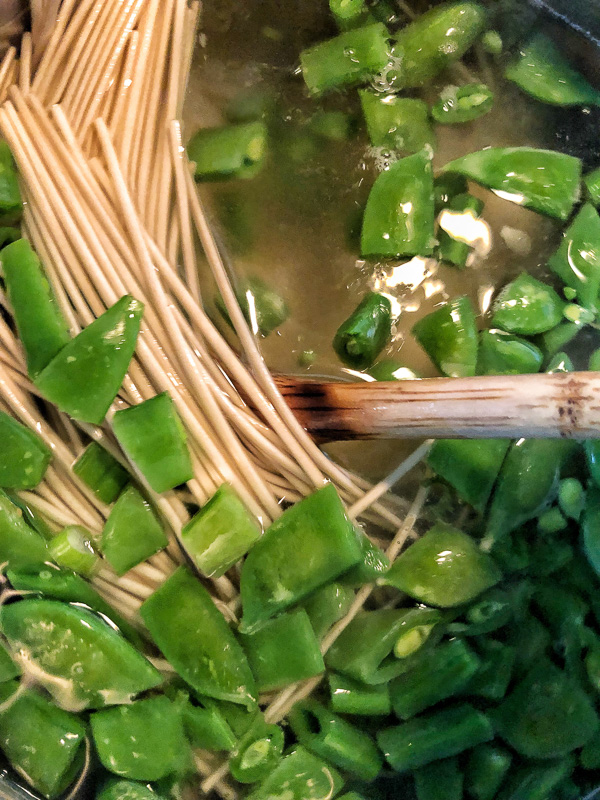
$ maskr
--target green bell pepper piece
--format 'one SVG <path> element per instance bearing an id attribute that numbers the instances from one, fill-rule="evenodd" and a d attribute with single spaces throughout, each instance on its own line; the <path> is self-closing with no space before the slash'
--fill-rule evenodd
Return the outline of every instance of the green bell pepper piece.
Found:
<path id="1" fill-rule="evenodd" d="M 562 760 L 527 764 L 519 767 L 509 774 L 508 779 L 498 795 L 496 800 L 547 800 L 547 798 L 554 797 L 553 792 L 564 780 L 572 774 L 576 761 L 572 758 L 560 759 Z"/>
<path id="2" fill-rule="evenodd" d="M 512 756 L 509 751 L 493 744 L 481 744 L 472 750 L 466 765 L 465 778 L 465 788 L 473 800 L 493 800 L 509 772 L 512 762 Z"/>
<path id="3" fill-rule="evenodd" d="M 474 2 L 455 2 L 441 4 L 426 12 L 401 30 L 395 37 L 392 53 L 398 64 L 387 71 L 386 78 L 394 90 L 418 87 L 428 83 L 444 69 L 464 55 L 484 31 L 486 23 L 486 12 L 484 7 Z"/>
<path id="4" fill-rule="evenodd" d="M 168 392 L 164 392 L 139 404 L 116 412 L 113 419 L 113 429 L 116 437 L 127 456 L 138 468 L 155 492 L 162 493 L 188 481 L 194 476 L 184 428 L 178 415 L 172 399 Z"/>
<path id="5" fill-rule="evenodd" d="M 500 736 L 520 754 L 526 757 L 547 759 L 561 757 L 586 744 L 598 730 L 599 720 L 591 702 L 576 681 L 545 658 L 539 661 L 496 710 L 494 717 Z"/>
<path id="6" fill-rule="evenodd" d="M 329 673 L 330 704 L 333 711 L 337 713 L 364 716 L 384 716 L 389 714 L 391 710 L 390 692 L 388 684 L 369 686 L 337 673 Z"/>
<path id="7" fill-rule="evenodd" d="M 585 175 L 583 179 L 586 196 L 595 207 L 600 206 L 600 168 L 599 166 Z"/>
<path id="8" fill-rule="evenodd" d="M 351 30 L 371 20 L 371 16 L 369 8 L 365 0 L 329 0 L 329 9 L 334 18 L 336 23 L 341 31 Z"/>
<path id="9" fill-rule="evenodd" d="M 300 55 L 300 63 L 304 80 L 311 94 L 321 94 L 332 89 L 364 83 L 382 70 L 389 61 L 389 34 L 384 24 L 376 23 L 342 33 L 334 38 L 323 41 L 302 51 Z"/>
<path id="10" fill-rule="evenodd" d="M 34 379 L 70 340 L 68 329 L 39 260 L 26 239 L 20 239 L 2 249 L 0 256 L 8 297 L 13 311 L 18 332 L 25 351 L 28 373 Z"/>
<path id="11" fill-rule="evenodd" d="M 240 629 L 242 633 L 252 633 L 271 617 L 296 603 L 319 587 L 335 579 L 360 561 L 362 554 L 360 539 L 346 513 L 334 486 L 329 484 L 288 509 L 268 529 L 248 554 L 241 571 L 241 593 L 243 617 Z"/>
<path id="12" fill-rule="evenodd" d="M 494 735 L 492 724 L 484 714 L 466 703 L 439 711 L 429 713 L 395 727 L 382 730 L 377 734 L 377 741 L 387 760 L 394 770 L 401 773 L 427 765 L 433 761 L 454 756 L 492 739 Z"/>
<path id="13" fill-rule="evenodd" d="M 360 562 L 341 576 L 340 581 L 345 584 L 357 586 L 376 581 L 387 573 L 390 567 L 390 562 L 383 550 L 371 542 L 368 536 L 359 528 L 357 528 L 361 544 L 362 552 L 362 557 Z"/>
<path id="14" fill-rule="evenodd" d="M 483 513 L 488 501 L 510 444 L 509 439 L 487 440 L 446 440 L 442 439 L 434 442 L 428 456 L 428 463 L 435 473 L 453 486 L 461 498 L 474 507 L 478 512 Z"/>
<path id="15" fill-rule="evenodd" d="M 473 121 L 490 112 L 494 102 L 494 95 L 487 85 L 479 83 L 473 83 L 462 86 L 448 86 L 442 92 L 438 100 L 433 106 L 431 112 L 435 121 L 441 124 L 460 124 Z"/>
<path id="16" fill-rule="evenodd" d="M 567 286 L 575 290 L 578 301 L 586 308 L 593 310 L 598 308 L 598 296 L 600 289 L 600 217 L 592 204 L 586 203 L 581 208 L 574 220 L 564 233 L 564 237 L 557 251 L 548 261 L 549 266 Z"/>
<path id="17" fill-rule="evenodd" d="M 367 370 L 368 374 L 377 381 L 410 380 L 418 380 L 421 376 L 411 369 L 405 366 L 398 361 L 390 358 L 381 360 Z"/>
<path id="18" fill-rule="evenodd" d="M 446 303 L 418 321 L 412 328 L 413 335 L 442 374 L 451 377 L 463 377 L 474 376 L 476 371 L 478 339 L 475 315 L 471 302 L 468 297 L 462 296 Z"/>
<path id="19" fill-rule="evenodd" d="M 435 136 L 429 118 L 429 111 L 426 103 L 418 99 L 401 97 L 390 94 L 385 95 L 367 89 L 358 91 L 370 141 L 373 146 L 414 153 L 421 151 L 426 147 L 435 148 Z"/>
<path id="20" fill-rule="evenodd" d="M 457 237 L 459 233 L 464 233 L 465 238 L 472 234 L 472 227 L 473 221 L 480 217 L 485 204 L 479 199 L 467 193 L 461 193 L 450 198 L 439 219 L 438 242 L 438 254 L 440 259 L 445 262 L 461 269 L 465 267 L 472 250 L 472 242 Z"/>
<path id="21" fill-rule="evenodd" d="M 85 738 L 85 729 L 77 717 L 58 708 L 47 699 L 33 691 L 27 690 L 0 712 L 0 746 L 9 762 L 16 771 L 25 776 L 32 788 L 51 800 L 62 794 L 75 777 L 73 769 Z M 19 687 L 16 681 L 0 685 L 0 703 L 6 703 Z"/>
<path id="22" fill-rule="evenodd" d="M 187 153 L 190 161 L 195 162 L 195 178 L 199 181 L 212 181 L 233 178 L 249 179 L 255 176 L 263 166 L 267 150 L 268 131 L 264 121 L 251 121 L 243 123 L 214 128 L 203 128 L 196 132 L 187 145 Z"/>
<path id="23" fill-rule="evenodd" d="M 481 659 L 479 668 L 465 687 L 464 691 L 465 695 L 482 697 L 488 700 L 500 701 L 505 695 L 512 678 L 516 656 L 516 652 L 514 648 L 501 642 L 491 639 L 482 638 L 478 643 L 478 651 Z"/>
<path id="24" fill-rule="evenodd" d="M 448 525 L 440 522 L 433 526 L 426 534 L 411 545 L 399 556 L 381 583 L 394 586 L 418 601 L 444 608 L 458 606 L 472 600 L 498 582 L 501 577 L 500 570 L 490 556 L 482 551 L 471 537 Z"/>
<path id="25" fill-rule="evenodd" d="M 0 644 L 0 684 L 4 683 L 17 677 L 21 674 L 21 669 L 13 660 L 11 656 L 4 646 L 5 645 Z"/>
<path id="26" fill-rule="evenodd" d="M 506 148 L 490 148 L 469 154 L 451 162 L 444 167 L 444 171 L 456 172 L 490 189 L 500 197 L 549 216 L 565 221 L 569 218 L 575 204 L 580 198 L 581 164 L 579 159 L 554 151 L 537 149 L 529 147 L 510 147 Z"/>
<path id="27" fill-rule="evenodd" d="M 543 361 L 543 353 L 536 345 L 520 337 L 495 329 L 480 332 L 477 366 L 477 372 L 481 375 L 509 375 L 537 373 L 541 369 Z"/>
<path id="28" fill-rule="evenodd" d="M 23 203 L 19 186 L 18 175 L 14 160 L 8 144 L 2 140 L 0 143 L 0 223 L 4 225 L 13 225 L 19 222 L 22 216 Z"/>
<path id="29" fill-rule="evenodd" d="M 180 708 L 163 695 L 135 701 L 133 703 L 95 712 L 89 717 L 96 751 L 103 767 L 121 777 L 141 781 L 153 781 L 158 780 L 178 770 L 186 753 L 183 725 Z"/>
<path id="30" fill-rule="evenodd" d="M 281 727 L 274 724 L 268 725 L 260 718 L 239 741 L 231 755 L 229 765 L 232 777 L 240 783 L 255 783 L 264 779 L 280 764 L 284 745 L 284 733 Z"/>
<path id="31" fill-rule="evenodd" d="M 139 612 L 155 642 L 176 671 L 196 692 L 217 699 L 226 700 L 251 707 L 255 702 L 255 684 L 246 656 L 208 592 L 202 585 L 185 567 L 181 567 L 144 602 Z"/>
<path id="32" fill-rule="evenodd" d="M 388 343 L 391 337 L 392 313 L 390 300 L 386 296 L 370 291 L 361 301 L 353 313 L 339 328 L 334 338 L 333 347 L 339 358 L 345 365 L 354 369 L 365 369 L 371 366 Z"/>
<path id="33" fill-rule="evenodd" d="M 322 800 L 327 797 L 333 797 L 340 791 L 343 785 L 343 781 L 339 773 L 331 766 L 302 747 L 298 746 L 292 749 L 256 789 L 248 796 L 247 800 L 272 800 L 285 797 L 285 800 Z"/>
<path id="34" fill-rule="evenodd" d="M 114 505 L 106 522 L 102 533 L 101 550 L 106 559 L 120 576 L 135 566 L 166 547 L 168 543 L 168 539 L 160 523 L 149 504 L 133 485 L 129 485 L 121 494 Z"/>
<path id="35" fill-rule="evenodd" d="M 0 490 L 0 564 L 6 563 L 14 568 L 41 564 L 50 558 L 46 543 L 39 533 L 27 524 L 23 517 L 23 512 L 9 498 L 5 493 Z"/>
<path id="36" fill-rule="evenodd" d="M 354 599 L 354 593 L 351 588 L 338 582 L 328 584 L 318 589 L 306 598 L 302 605 L 307 613 L 316 636 L 320 639 L 327 633 L 332 626 L 346 615 Z"/>
<path id="37" fill-rule="evenodd" d="M 138 632 L 79 575 L 68 569 L 62 568 L 49 563 L 38 566 L 8 570 L 7 576 L 13 588 L 18 591 L 38 593 L 46 597 L 69 603 L 84 604 L 94 611 L 104 616 L 120 629 L 124 636 L 128 639 L 137 647 L 142 647 L 142 640 Z"/>
<path id="38" fill-rule="evenodd" d="M 581 529 L 582 537 L 582 548 L 589 563 L 598 577 L 600 577 L 600 489 L 595 485 L 591 485 L 588 489 L 586 502 Z"/>
<path id="39" fill-rule="evenodd" d="M 218 706 L 217 701 L 212 701 L 208 698 L 198 698 L 199 704 L 195 705 L 188 701 L 183 707 L 182 716 L 185 734 L 192 747 L 215 751 L 230 751 L 234 749 L 236 742 L 236 737 Z"/>
<path id="40" fill-rule="evenodd" d="M 99 566 L 99 558 L 92 544 L 90 532 L 81 526 L 73 525 L 66 527 L 48 543 L 48 549 L 53 561 L 64 567 L 86 576 L 91 576 Z"/>
<path id="41" fill-rule="evenodd" d="M 259 691 L 268 691 L 285 687 L 292 683 L 313 677 L 323 672 L 325 668 L 318 641 L 307 613 L 303 608 L 279 616 L 269 621 L 255 633 L 239 636 L 245 651 Z"/>
<path id="42" fill-rule="evenodd" d="M 83 608 L 52 600 L 28 598 L 2 608 L 0 618 L 2 630 L 14 652 L 19 652 L 24 665 L 32 664 L 37 680 L 54 698 L 59 705 L 72 710 L 81 710 L 128 702 L 134 696 L 163 682 L 160 673 L 115 630 L 93 612 Z"/>
<path id="43" fill-rule="evenodd" d="M 47 523 L 45 519 L 29 502 L 25 502 L 15 491 L 7 491 L 7 495 L 11 502 L 21 511 L 23 520 L 41 536 L 44 540 L 49 540 L 55 535 L 55 530 Z"/>
<path id="44" fill-rule="evenodd" d="M 390 697 L 394 712 L 401 720 L 407 720 L 432 706 L 457 694 L 466 686 L 479 669 L 481 663 L 476 653 L 459 638 L 439 645 L 431 651 L 426 651 L 411 670 L 395 679 L 390 685 Z"/>
<path id="45" fill-rule="evenodd" d="M 119 391 L 135 349 L 144 305 L 127 294 L 122 298 L 66 345 L 35 378 L 35 384 L 44 397 L 77 420 L 101 425 L 111 404 Z"/>
<path id="46" fill-rule="evenodd" d="M 366 781 L 373 781 L 380 772 L 382 765 L 382 758 L 375 743 L 367 733 L 355 727 L 314 700 L 307 700 L 295 705 L 289 714 L 288 719 L 291 728 L 300 743 L 308 750 L 326 761 Z"/>
<path id="47" fill-rule="evenodd" d="M 129 473 L 106 449 L 96 442 L 92 442 L 85 450 L 72 467 L 73 471 L 96 495 L 104 504 L 112 504 L 117 498 L 129 480 Z"/>
<path id="48" fill-rule="evenodd" d="M 466 609 L 461 621 L 450 623 L 447 631 L 452 634 L 471 636 L 478 636 L 495 631 L 507 625 L 521 610 L 524 599 L 528 600 L 530 592 L 526 584 L 516 584 L 509 589 L 492 588 Z M 522 586 L 527 591 L 521 592 Z"/>
<path id="49" fill-rule="evenodd" d="M 284 299 L 274 290 L 261 279 L 253 277 L 241 281 L 235 288 L 236 298 L 246 320 L 254 333 L 266 338 L 274 330 L 280 327 L 288 319 L 290 311 Z M 231 320 L 220 295 L 215 300 L 217 308 L 227 323 L 233 328 Z"/>
<path id="50" fill-rule="evenodd" d="M 570 442 L 558 440 L 533 440 L 521 439 L 511 446 L 503 463 L 493 496 L 488 516 L 486 538 L 483 543 L 488 548 L 492 542 L 514 530 L 524 523 L 538 515 L 556 496 L 561 467 L 572 446 Z"/>
<path id="51" fill-rule="evenodd" d="M 369 194 L 363 220 L 361 235 L 361 254 L 366 257 L 378 257 L 423 256 L 432 254 L 435 242 L 434 231 L 434 205 L 433 176 L 430 154 L 426 149 L 392 163 L 388 169 L 379 174 Z"/>
<path id="52" fill-rule="evenodd" d="M 0 440 L 2 444 L 2 454 L 0 460 L 0 487 L 14 489 L 31 489 L 37 486 L 43 479 L 52 456 L 52 452 L 38 436 L 4 412 L 0 412 Z"/>
<path id="53" fill-rule="evenodd" d="M 261 536 L 261 529 L 256 519 L 248 510 L 228 483 L 223 484 L 217 491 L 182 529 L 182 541 L 186 551 L 198 569 L 206 576 L 220 576 L 241 559 Z"/>
<path id="54" fill-rule="evenodd" d="M 427 765 L 416 770 L 414 774 L 417 800 L 463 800 L 463 775 L 457 758 L 447 758 Z"/>
<path id="55" fill-rule="evenodd" d="M 111 779 L 103 785 L 100 791 L 96 796 L 95 800 L 168 800 L 163 795 L 159 795 L 147 786 L 141 783 L 125 780 Z"/>
<path id="56" fill-rule="evenodd" d="M 516 84 L 525 92 L 541 102 L 557 106 L 600 105 L 600 93 L 591 86 L 583 76 L 574 69 L 551 40 L 543 34 L 537 33 L 520 50 L 519 57 L 505 69 L 505 77 Z"/>
<path id="57" fill-rule="evenodd" d="M 525 335 L 532 335 L 546 332 L 561 322 L 565 304 L 558 295 L 548 284 L 538 280 L 524 272 L 504 287 L 498 295 L 493 305 L 491 325 L 511 333 Z"/>

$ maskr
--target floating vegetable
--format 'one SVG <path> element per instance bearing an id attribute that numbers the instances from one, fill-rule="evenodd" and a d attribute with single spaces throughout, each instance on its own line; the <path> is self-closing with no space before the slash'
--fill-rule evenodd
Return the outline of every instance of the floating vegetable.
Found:
<path id="1" fill-rule="evenodd" d="M 457 758 L 447 758 L 417 769 L 414 773 L 417 800 L 463 800 L 463 776 Z"/>
<path id="2" fill-rule="evenodd" d="M 189 160 L 195 163 L 195 178 L 200 181 L 211 181 L 232 178 L 248 179 L 253 177 L 261 170 L 267 150 L 267 128 L 263 121 L 251 121 L 243 123 L 214 128 L 204 128 L 196 132 L 186 147 Z"/>

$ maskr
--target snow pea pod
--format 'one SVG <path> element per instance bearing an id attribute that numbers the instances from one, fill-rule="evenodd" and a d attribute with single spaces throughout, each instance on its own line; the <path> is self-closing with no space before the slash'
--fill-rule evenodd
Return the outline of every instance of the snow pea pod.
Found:
<path id="1" fill-rule="evenodd" d="M 334 486 L 329 484 L 288 509 L 269 528 L 248 554 L 241 571 L 241 592 L 243 615 L 240 632 L 251 633 L 275 614 L 295 604 L 316 589 L 333 580 L 359 562 L 362 556 L 360 539 L 353 525 L 348 518 Z"/>
<path id="2" fill-rule="evenodd" d="M 559 152 L 528 147 L 510 147 L 506 148 L 490 148 L 472 153 L 452 161 L 443 168 L 444 172 L 458 173 L 490 189 L 500 197 L 562 221 L 567 220 L 580 196 L 581 164 L 579 159 Z"/>
<path id="3" fill-rule="evenodd" d="M 365 716 L 385 716 L 390 713 L 391 705 L 388 684 L 369 686 L 342 675 L 330 672 L 329 676 L 330 696 L 330 704 L 333 711 L 338 713 Z"/>
<path id="4" fill-rule="evenodd" d="M 566 231 L 558 250 L 549 258 L 548 265 L 552 271 L 556 273 L 567 286 L 575 290 L 577 299 L 585 308 L 595 311 L 598 307 L 598 297 L 600 289 L 600 216 L 591 204 L 585 203 Z"/>
<path id="5" fill-rule="evenodd" d="M 339 773 L 331 766 L 301 746 L 295 746 L 253 792 L 248 796 L 247 800 L 271 800 L 282 797 L 286 800 L 322 800 L 337 795 L 343 785 L 343 781 Z"/>
<path id="6" fill-rule="evenodd" d="M 236 737 L 220 710 L 217 703 L 207 698 L 196 698 L 197 703 L 188 702 L 183 705 L 182 718 L 186 736 L 192 747 L 217 751 L 231 751 L 235 747 Z"/>
<path id="7" fill-rule="evenodd" d="M 585 189 L 585 193 L 590 202 L 597 208 L 600 204 L 600 167 L 597 167 L 585 175 L 583 179 Z"/>
<path id="8" fill-rule="evenodd" d="M 110 504 L 115 501 L 129 480 L 129 475 L 126 469 L 104 448 L 94 440 L 86 449 L 72 467 L 73 471 L 96 495 L 103 503 Z"/>
<path id="9" fill-rule="evenodd" d="M 341 619 L 348 611 L 354 599 L 354 593 L 351 588 L 340 582 L 328 584 L 315 591 L 304 600 L 303 607 L 307 613 L 316 636 L 320 639 L 324 636 L 334 623 Z"/>
<path id="10" fill-rule="evenodd" d="M 497 583 L 501 577 L 500 571 L 492 558 L 480 550 L 476 542 L 462 531 L 440 522 L 435 525 L 422 537 L 407 548 L 397 559 L 390 570 L 381 582 L 396 587 L 418 601 L 444 608 L 457 606 L 470 601 Z"/>
<path id="11" fill-rule="evenodd" d="M 2 451 L 0 459 L 0 487 L 14 489 L 32 489 L 42 481 L 52 456 L 51 451 L 37 435 L 4 412 L 0 412 L 0 442 L 2 442 Z"/>
<path id="12" fill-rule="evenodd" d="M 230 758 L 230 770 L 233 778 L 241 783 L 255 783 L 264 779 L 275 769 L 280 762 L 284 744 L 284 733 L 281 727 L 275 724 L 267 725 L 260 716 L 237 744 Z"/>
<path id="13" fill-rule="evenodd" d="M 31 690 L 26 690 L 5 708 L 0 714 L 0 746 L 11 765 L 19 773 L 24 776 L 30 785 L 50 800 L 62 794 L 77 776 L 78 759 L 85 736 L 85 730 L 81 722 L 76 716 L 56 707 L 46 698 Z M 0 686 L 0 704 L 9 701 L 18 688 L 17 682 L 11 681 Z"/>
<path id="14" fill-rule="evenodd" d="M 95 800 L 166 800 L 168 799 L 158 794 L 146 785 L 142 783 L 127 780 L 111 779 L 105 783 L 99 792 L 96 796 Z"/>
<path id="15" fill-rule="evenodd" d="M 477 364 L 477 373 L 481 375 L 509 375 L 538 373 L 541 368 L 543 361 L 543 353 L 537 346 L 525 339 L 497 329 L 493 329 L 480 332 L 479 345 Z"/>
<path id="16" fill-rule="evenodd" d="M 142 605 L 140 613 L 156 644 L 180 676 L 199 694 L 252 707 L 255 703 L 255 683 L 244 652 L 206 589 L 185 567 L 181 567 L 160 586 Z"/>
<path id="17" fill-rule="evenodd" d="M 347 366 L 359 370 L 371 367 L 391 338 L 392 314 L 390 300 L 384 295 L 370 291 L 361 301 L 355 310 L 348 319 L 344 321 L 337 331 L 333 341 L 333 347 L 340 360 Z"/>
<path id="18" fill-rule="evenodd" d="M 144 476 L 153 490 L 158 493 L 162 493 L 188 481 L 194 476 L 184 428 L 169 392 L 164 392 L 139 404 L 116 412 L 113 419 L 113 431 L 123 450 Z"/>
<path id="19" fill-rule="evenodd" d="M 21 239 L 3 248 L 0 257 L 7 291 L 20 339 L 24 347 L 29 376 L 35 378 L 70 340 L 68 329 L 39 260 L 27 240 Z"/>
<path id="20" fill-rule="evenodd" d="M 417 800 L 463 800 L 463 775 L 457 758 L 448 758 L 434 762 L 415 771 L 414 775 Z"/>
<path id="21" fill-rule="evenodd" d="M 370 12 L 366 0 L 329 0 L 329 8 L 338 26 L 341 31 L 349 30 L 360 26 L 370 20 Z"/>
<path id="22" fill-rule="evenodd" d="M 22 673 L 19 667 L 14 661 L 4 646 L 5 645 L 0 644 L 0 684 L 17 677 Z"/>
<path id="23" fill-rule="evenodd" d="M 432 254 L 435 242 L 434 233 L 434 202 L 433 179 L 430 154 L 425 150 L 394 162 L 378 176 L 369 194 L 362 224 L 361 239 L 361 254 L 366 257 L 424 256 Z"/>
<path id="24" fill-rule="evenodd" d="M 92 611 L 53 600 L 39 599 L 25 599 L 2 608 L 0 620 L 3 633 L 25 669 L 33 672 L 38 682 L 45 687 L 61 707 L 76 711 L 127 702 L 134 696 L 161 683 L 161 675 L 130 643 Z"/>
<path id="25" fill-rule="evenodd" d="M 181 710 L 178 705 L 162 695 L 135 701 L 133 703 L 95 712 L 89 717 L 96 751 L 103 766 L 112 773 L 124 778 L 143 781 L 156 781 L 178 770 L 182 765 L 186 752 Z"/>
<path id="26" fill-rule="evenodd" d="M 335 37 L 319 43 L 302 51 L 300 55 L 301 68 L 304 80 L 311 94 L 321 94 L 332 89 L 364 83 L 370 78 L 378 73 L 386 66 L 389 56 L 389 34 L 384 24 L 376 23 L 342 33 Z"/>
<path id="27" fill-rule="evenodd" d="M 494 744 L 482 744 L 473 749 L 467 762 L 465 774 L 465 786 L 470 796 L 477 800 L 493 800 L 502 784 L 510 769 L 512 761 L 512 756 L 509 751 Z"/>
<path id="28" fill-rule="evenodd" d="M 102 422 L 122 383 L 135 349 L 144 305 L 127 294 L 93 322 L 59 352 L 36 378 L 35 383 L 44 397 L 77 420 L 97 424 Z"/>
<path id="29" fill-rule="evenodd" d="M 9 147 L 6 142 L 0 140 L 0 224 L 5 225 L 13 225 L 21 219 L 23 206 L 17 171 L 13 157 Z"/>
<path id="30" fill-rule="evenodd" d="M 493 305 L 491 324 L 513 334 L 531 335 L 544 333 L 559 324 L 562 319 L 565 303 L 549 285 L 523 272 L 500 291 Z"/>
<path id="31" fill-rule="evenodd" d="M 443 90 L 438 101 L 434 105 L 431 112 L 434 119 L 441 124 L 460 124 L 473 121 L 486 114 L 492 109 L 494 98 L 493 92 L 484 84 L 474 83 L 459 87 L 455 86 L 450 86 Z"/>
<path id="32" fill-rule="evenodd" d="M 340 582 L 347 585 L 354 586 L 359 586 L 367 583 L 374 582 L 386 574 L 390 566 L 390 562 L 382 549 L 375 545 L 365 533 L 359 528 L 357 528 L 362 550 L 362 557 L 360 562 L 340 577 Z"/>
<path id="33" fill-rule="evenodd" d="M 428 146 L 433 148 L 435 144 L 435 136 L 429 118 L 429 111 L 426 103 L 419 99 L 400 97 L 396 95 L 385 95 L 367 89 L 358 91 L 370 141 L 373 146 L 415 153 Z"/>
<path id="34" fill-rule="evenodd" d="M 599 720 L 591 702 L 577 682 L 545 658 L 540 660 L 496 710 L 494 717 L 500 735 L 520 754 L 530 758 L 540 758 L 544 759 L 562 757 L 587 743 L 598 730 Z"/>
<path id="35" fill-rule="evenodd" d="M 46 561 L 49 557 L 47 546 L 45 541 L 39 533 L 27 524 L 20 509 L 10 499 L 5 493 L 0 490 L 0 563 L 7 563 L 11 567 L 19 567 L 37 565 Z"/>
<path id="36" fill-rule="evenodd" d="M 260 170 L 264 162 L 267 148 L 267 128 L 263 121 L 252 121 L 243 123 L 214 128 L 203 128 L 196 132 L 186 147 L 190 161 L 195 162 L 195 178 L 199 181 L 211 181 L 232 178 L 248 179 L 254 177 Z"/>
<path id="37" fill-rule="evenodd" d="M 443 375 L 450 377 L 466 377 L 475 375 L 476 370 L 478 339 L 474 310 L 468 297 L 463 296 L 444 304 L 417 322 L 412 329 L 414 336 Z"/>
<path id="38" fill-rule="evenodd" d="M 600 105 L 600 93 L 591 86 L 580 73 L 575 70 L 552 41 L 546 35 L 537 33 L 521 48 L 518 58 L 505 69 L 505 77 L 516 84 L 525 92 L 541 102 L 557 106 Z"/>
<path id="39" fill-rule="evenodd" d="M 475 2 L 456 2 L 441 4 L 426 12 L 401 30 L 396 36 L 392 49 L 392 56 L 398 60 L 386 74 L 386 78 L 394 90 L 419 87 L 429 82 L 454 61 L 459 59 L 474 43 L 484 30 L 486 22 L 486 13 L 484 7 Z"/>

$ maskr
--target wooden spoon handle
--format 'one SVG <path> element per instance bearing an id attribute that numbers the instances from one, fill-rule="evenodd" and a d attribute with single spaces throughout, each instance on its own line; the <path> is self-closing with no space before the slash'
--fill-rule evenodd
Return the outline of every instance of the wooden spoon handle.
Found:
<path id="1" fill-rule="evenodd" d="M 565 438 L 584 439 L 600 437 L 600 371 L 512 376 L 487 376 L 468 378 L 440 378 L 391 382 L 347 383 L 324 383 L 305 381 L 286 376 L 277 378 L 279 388 L 293 412 L 307 431 L 320 441 L 385 438 Z"/>

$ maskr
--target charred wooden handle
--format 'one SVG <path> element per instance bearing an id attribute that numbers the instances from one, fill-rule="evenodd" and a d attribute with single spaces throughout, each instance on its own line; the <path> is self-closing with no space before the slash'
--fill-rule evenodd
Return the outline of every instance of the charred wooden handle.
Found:
<path id="1" fill-rule="evenodd" d="M 600 371 L 510 376 L 488 376 L 468 378 L 440 378 L 391 382 L 347 383 L 321 383 L 286 377 L 276 378 L 279 388 L 298 420 L 319 441 L 384 438 L 557 438 L 562 437 L 580 439 L 600 437 Z"/>

